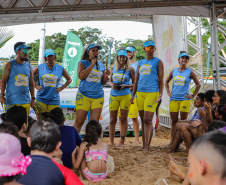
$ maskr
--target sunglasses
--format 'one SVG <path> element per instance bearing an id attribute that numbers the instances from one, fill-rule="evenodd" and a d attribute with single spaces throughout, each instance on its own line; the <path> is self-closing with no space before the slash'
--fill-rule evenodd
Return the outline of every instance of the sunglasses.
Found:
<path id="1" fill-rule="evenodd" d="M 152 50 L 155 48 L 152 46 L 148 46 L 144 48 L 146 52 L 147 51 Z"/>
<path id="2" fill-rule="evenodd" d="M 123 56 L 117 56 L 120 58 L 126 58 L 126 57 L 122 55 Z"/>

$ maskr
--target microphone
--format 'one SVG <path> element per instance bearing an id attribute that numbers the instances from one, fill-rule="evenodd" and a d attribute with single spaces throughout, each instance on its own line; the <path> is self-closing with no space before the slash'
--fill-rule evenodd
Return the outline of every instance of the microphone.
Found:
<path id="1" fill-rule="evenodd" d="M 98 61 L 96 61 L 96 67 L 98 71 Z M 93 57 L 97 59 L 97 56 L 95 56 Z"/>

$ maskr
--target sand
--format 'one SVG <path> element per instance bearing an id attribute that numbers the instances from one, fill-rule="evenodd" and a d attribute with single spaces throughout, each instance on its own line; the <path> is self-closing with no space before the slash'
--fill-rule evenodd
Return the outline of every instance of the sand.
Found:
<path id="1" fill-rule="evenodd" d="M 150 151 L 145 152 L 141 149 L 142 145 L 134 146 L 134 137 L 126 137 L 126 145 L 124 148 L 114 147 L 109 147 L 109 153 L 114 159 L 115 164 L 115 168 L 114 172 L 110 173 L 106 179 L 94 184 L 99 185 L 145 185 L 147 184 L 154 185 L 157 179 L 161 178 L 165 178 L 168 184 L 175 185 L 182 184 L 169 179 L 168 174 L 169 154 L 174 157 L 187 157 L 186 150 L 174 153 L 170 153 L 169 149 L 166 148 L 170 141 L 170 130 L 164 127 L 160 126 L 156 133 L 156 137 L 152 139 Z M 104 137 L 102 142 L 109 144 L 109 137 Z M 119 141 L 118 137 L 115 138 L 115 144 Z M 142 139 L 140 136 L 140 142 Z"/>

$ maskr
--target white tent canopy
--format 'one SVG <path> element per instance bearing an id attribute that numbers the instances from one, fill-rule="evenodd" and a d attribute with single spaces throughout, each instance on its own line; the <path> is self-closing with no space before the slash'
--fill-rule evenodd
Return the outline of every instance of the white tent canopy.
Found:
<path id="1" fill-rule="evenodd" d="M 7 26 L 21 24 L 26 24 L 46 22 L 75 21 L 107 20 L 133 20 L 145 22 L 150 22 L 151 16 L 154 15 L 171 15 L 182 16 L 205 17 L 210 17 L 210 10 L 213 2 L 215 3 L 216 9 L 216 15 L 220 15 L 222 18 L 226 18 L 225 14 L 222 13 L 226 10 L 226 2 L 222 0 L 151 0 L 0 0 L 0 26 Z"/>

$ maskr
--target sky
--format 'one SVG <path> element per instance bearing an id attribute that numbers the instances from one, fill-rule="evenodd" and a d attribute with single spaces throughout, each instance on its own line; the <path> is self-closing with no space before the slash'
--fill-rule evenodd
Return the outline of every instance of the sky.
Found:
<path id="1" fill-rule="evenodd" d="M 66 34 L 69 29 L 79 30 L 77 29 L 87 26 L 93 28 L 97 28 L 102 30 L 102 34 L 108 37 L 112 37 L 116 40 L 120 40 L 124 41 L 128 38 L 133 39 L 137 39 L 146 40 L 148 37 L 148 35 L 152 35 L 152 23 L 146 23 L 130 21 L 84 21 L 82 22 L 66 22 L 50 23 L 46 23 L 46 36 L 52 35 L 52 34 L 61 32 L 62 34 Z M 3 57 L 8 58 L 14 54 L 13 47 L 16 42 L 21 41 L 28 43 L 30 43 L 42 37 L 43 33 L 40 29 L 43 29 L 43 22 L 38 24 L 28 24 L 13 26 L 8 26 L 8 29 L 14 31 L 15 36 L 3 46 L 0 50 L 0 58 Z"/>

